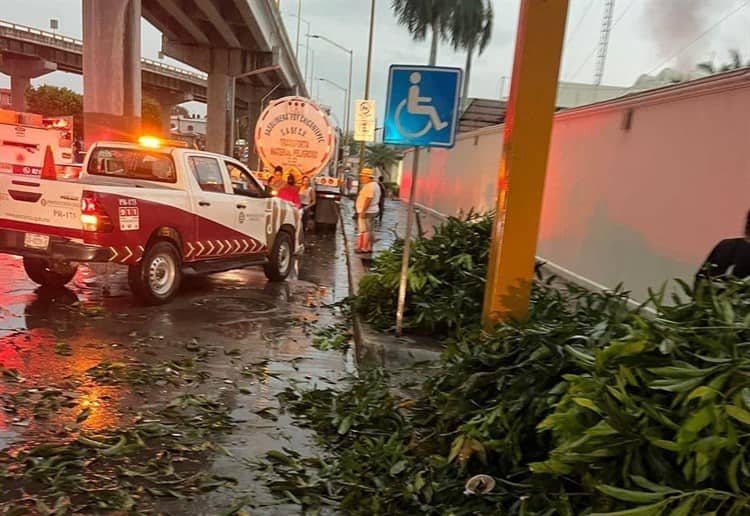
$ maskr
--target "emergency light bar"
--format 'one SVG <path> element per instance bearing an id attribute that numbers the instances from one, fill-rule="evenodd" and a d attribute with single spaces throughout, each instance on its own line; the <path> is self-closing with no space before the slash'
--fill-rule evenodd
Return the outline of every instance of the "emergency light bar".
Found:
<path id="1" fill-rule="evenodd" d="M 187 148 L 189 147 L 188 143 L 179 140 L 175 140 L 163 139 L 152 136 L 142 136 L 138 138 L 138 144 L 145 147 L 156 149 L 167 147 L 180 148 Z"/>

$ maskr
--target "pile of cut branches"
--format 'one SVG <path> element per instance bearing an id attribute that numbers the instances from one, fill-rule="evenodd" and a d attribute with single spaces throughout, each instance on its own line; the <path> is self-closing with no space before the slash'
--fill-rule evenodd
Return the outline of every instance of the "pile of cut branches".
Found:
<path id="1" fill-rule="evenodd" d="M 466 229 L 470 224 L 453 219 L 435 238 L 422 241 L 417 249 L 432 249 L 437 258 L 417 253 L 416 264 L 431 264 L 413 272 L 408 316 L 413 328 L 438 328 L 441 324 L 454 329 L 442 358 L 422 385 L 400 386 L 384 371 L 365 372 L 342 389 L 287 389 L 281 401 L 301 422 L 315 430 L 327 453 L 316 458 L 276 451 L 268 457 L 277 475 L 270 487 L 279 495 L 309 507 L 332 504 L 348 514 L 613 514 L 626 515 L 745 514 L 750 512 L 750 282 L 705 285 L 697 291 L 681 282 L 682 293 L 665 302 L 663 290 L 652 294 L 647 305 L 656 315 L 628 307 L 627 292 L 590 292 L 558 281 L 536 282 L 527 320 L 499 325 L 490 333 L 481 332 L 475 315 L 456 313 L 481 303 L 480 282 L 472 283 L 468 255 L 475 265 L 487 250 L 476 249 L 477 244 L 449 243 L 448 232 L 480 230 L 482 222 Z M 358 310 L 375 323 L 390 317 L 396 284 L 392 282 L 400 247 L 378 260 L 373 275 L 363 280 Z M 444 324 L 448 304 L 457 295 L 454 291 L 470 291 L 471 301 L 461 301 Z M 449 273 L 439 273 L 441 264 L 454 264 Z M 482 483 L 470 481 L 475 475 L 487 475 Z"/>

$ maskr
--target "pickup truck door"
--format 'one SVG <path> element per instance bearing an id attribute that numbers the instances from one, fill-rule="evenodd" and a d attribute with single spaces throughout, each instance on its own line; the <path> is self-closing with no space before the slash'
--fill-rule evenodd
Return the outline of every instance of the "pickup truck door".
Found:
<path id="1" fill-rule="evenodd" d="M 249 252 L 255 245 L 242 233 L 237 230 L 238 198 L 232 194 L 230 181 L 224 166 L 217 157 L 198 154 L 186 156 L 187 167 L 195 181 L 192 198 L 193 210 L 197 219 L 197 241 L 186 242 L 186 261 L 222 258 L 243 254 L 242 250 Z"/>
<path id="2" fill-rule="evenodd" d="M 263 188 L 246 168 L 237 162 L 226 160 L 225 165 L 229 174 L 237 210 L 235 223 L 235 227 L 246 236 L 251 238 L 259 248 L 251 252 L 257 252 L 267 245 L 267 216 L 271 209 L 271 203 Z"/>

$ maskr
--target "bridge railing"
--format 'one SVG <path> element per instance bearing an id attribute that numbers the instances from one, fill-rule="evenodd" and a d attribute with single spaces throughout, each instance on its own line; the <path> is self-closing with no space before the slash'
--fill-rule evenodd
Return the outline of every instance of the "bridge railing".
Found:
<path id="1" fill-rule="evenodd" d="M 56 34 L 31 27 L 10 22 L 0 20 L 0 33 L 8 34 L 13 31 L 13 36 L 21 37 L 26 36 L 26 39 L 36 42 L 44 41 L 46 43 L 52 43 L 73 50 L 80 52 L 83 42 L 75 38 Z"/>
<path id="2" fill-rule="evenodd" d="M 142 65 L 146 65 L 146 68 L 151 67 L 163 72 L 176 74 L 187 80 L 197 81 L 204 85 L 207 80 L 207 74 L 200 72 L 196 72 L 183 69 L 146 58 L 142 58 L 141 61 Z"/>
<path id="3" fill-rule="evenodd" d="M 6 21 L 0 20 L 0 34 L 10 37 L 27 41 L 65 49 L 74 53 L 81 54 L 83 47 L 83 41 L 78 39 L 61 35 L 31 27 Z M 206 74 L 183 69 L 142 57 L 141 62 L 148 70 L 167 75 L 171 75 L 197 84 L 204 85 L 207 78 Z"/>

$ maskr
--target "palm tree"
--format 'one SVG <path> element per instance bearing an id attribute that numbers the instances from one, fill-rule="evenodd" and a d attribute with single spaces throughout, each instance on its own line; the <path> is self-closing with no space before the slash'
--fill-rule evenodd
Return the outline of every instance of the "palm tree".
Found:
<path id="1" fill-rule="evenodd" d="M 715 66 L 712 61 L 708 61 L 700 63 L 696 67 L 698 71 L 703 72 L 709 75 L 713 75 L 713 74 L 717 73 L 717 71 Z"/>
<path id="2" fill-rule="evenodd" d="M 437 57 L 437 48 L 439 39 L 444 36 L 446 26 L 453 10 L 462 0 L 392 0 L 392 6 L 400 24 L 406 26 L 415 41 L 422 41 L 426 39 L 427 31 L 431 32 L 432 38 L 429 65 L 434 67 Z"/>
<path id="3" fill-rule="evenodd" d="M 472 61 L 475 50 L 481 55 L 488 45 L 491 38 L 493 25 L 493 10 L 490 0 L 459 0 L 452 12 L 445 32 L 450 34 L 452 45 L 456 51 L 461 49 L 466 50 L 467 54 L 462 99 L 464 103 L 468 95 Z"/>
<path id="4" fill-rule="evenodd" d="M 750 66 L 750 62 L 746 65 L 743 64 L 739 51 L 733 49 L 729 51 L 731 59 L 731 63 L 726 63 L 717 68 L 712 61 L 703 62 L 697 65 L 697 69 L 710 75 L 725 72 L 742 68 L 745 66 Z"/>
<path id="5" fill-rule="evenodd" d="M 365 161 L 367 165 L 381 172 L 386 182 L 390 182 L 390 171 L 402 158 L 401 153 L 396 149 L 388 145 L 382 144 L 371 144 L 366 147 Z"/>

